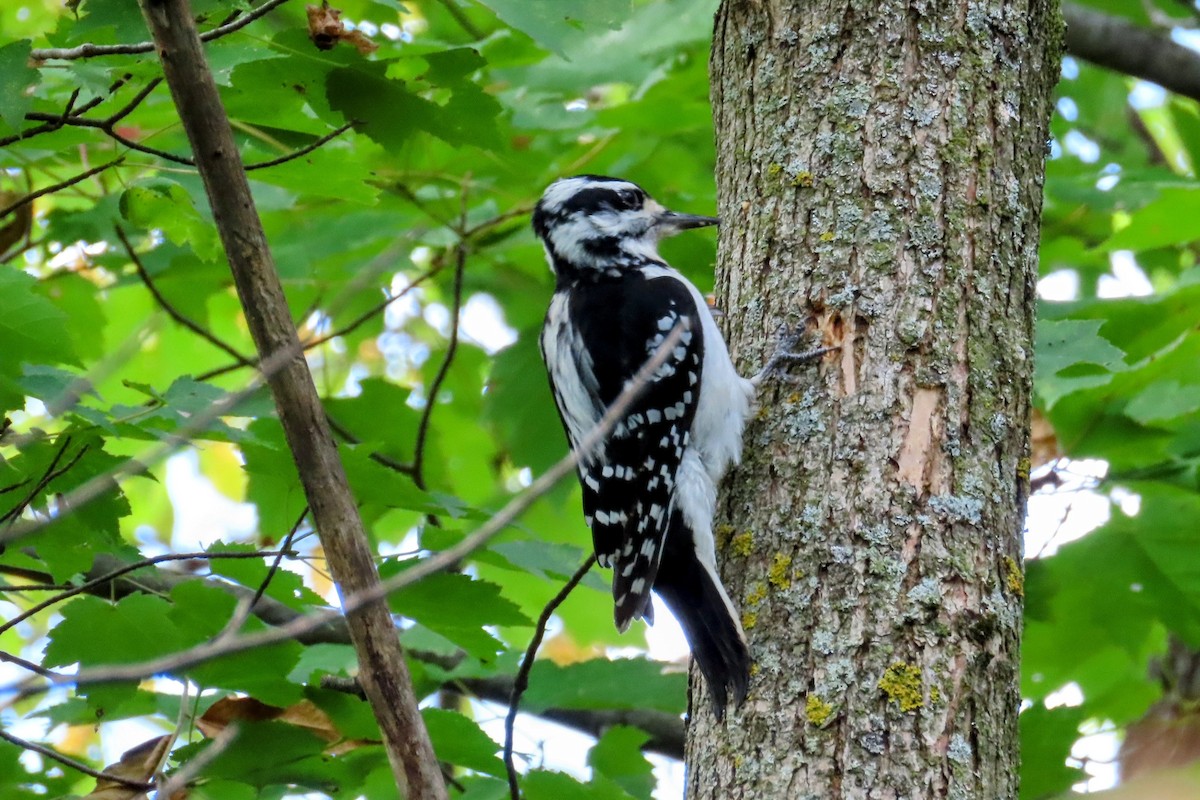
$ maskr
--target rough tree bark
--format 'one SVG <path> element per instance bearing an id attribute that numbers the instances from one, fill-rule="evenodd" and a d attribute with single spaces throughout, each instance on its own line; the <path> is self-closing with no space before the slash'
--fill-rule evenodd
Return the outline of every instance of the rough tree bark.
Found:
<path id="1" fill-rule="evenodd" d="M 960 0 L 940 4 L 890 0 L 724 0 L 717 15 L 712 70 L 722 225 L 717 295 L 728 316 L 730 344 L 746 373 L 754 370 L 782 327 L 803 323 L 836 349 L 817 366 L 797 369 L 798 383 L 768 383 L 757 420 L 748 431 L 745 463 L 726 484 L 718 528 L 725 578 L 742 609 L 756 664 L 749 701 L 722 726 L 697 701 L 688 733 L 689 798 L 1016 798 L 1017 789 L 1018 650 L 1022 608 L 1021 533 L 1027 488 L 1033 316 L 1044 155 L 1062 28 L 1055 0 Z"/>

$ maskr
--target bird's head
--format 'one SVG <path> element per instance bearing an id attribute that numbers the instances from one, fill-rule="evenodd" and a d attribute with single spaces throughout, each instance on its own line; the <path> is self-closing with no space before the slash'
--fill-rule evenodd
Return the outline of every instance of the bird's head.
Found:
<path id="1" fill-rule="evenodd" d="M 658 240 L 684 230 L 718 224 L 717 218 L 679 213 L 667 210 L 636 184 L 621 179 L 592 175 L 582 175 L 558 180 L 548 187 L 533 212 L 532 222 L 535 233 L 541 238 L 552 270 L 561 278 L 591 270 L 606 271 L 662 262 L 657 250 Z"/>

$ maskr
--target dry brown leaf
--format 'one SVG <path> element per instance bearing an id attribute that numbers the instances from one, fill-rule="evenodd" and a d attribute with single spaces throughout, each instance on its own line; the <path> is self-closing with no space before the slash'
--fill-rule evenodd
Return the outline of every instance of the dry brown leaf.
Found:
<path id="1" fill-rule="evenodd" d="M 335 745 L 325 751 L 332 754 L 340 754 L 374 742 L 346 739 L 327 714 L 310 701 L 304 700 L 286 708 L 269 705 L 248 697 L 226 697 L 214 703 L 196 723 L 200 731 L 210 738 L 217 735 L 232 723 L 243 722 L 277 721 L 307 730 L 323 740 Z"/>
<path id="2" fill-rule="evenodd" d="M 1196 800 L 1200 795 L 1200 772 L 1193 768 L 1182 770 L 1167 770 L 1152 772 L 1110 790 L 1086 794 L 1088 800 Z"/>
<path id="3" fill-rule="evenodd" d="M 1054 429 L 1048 419 L 1038 410 L 1034 409 L 1032 417 L 1031 432 L 1031 468 L 1035 470 L 1040 467 L 1053 462 L 1063 457 Z"/>
<path id="4" fill-rule="evenodd" d="M 7 253 L 10 249 L 25 239 L 31 230 L 33 215 L 33 202 L 27 202 L 0 220 L 0 255 Z M 4 208 L 21 199 L 24 195 L 19 193 L 4 191 L 0 191 L 0 208 Z"/>
<path id="5" fill-rule="evenodd" d="M 1200 715 L 1165 704 L 1158 704 L 1146 716 L 1129 727 L 1119 755 L 1120 770 L 1123 782 L 1166 769 L 1186 766 L 1200 760 Z"/>
<path id="6" fill-rule="evenodd" d="M 340 18 L 342 13 L 340 9 L 332 8 L 326 0 L 320 6 L 312 5 L 306 6 L 309 36 L 319 50 L 329 50 L 336 46 L 338 42 L 343 41 L 352 45 L 363 55 L 368 55 L 379 47 L 359 30 L 347 30 Z"/>
<path id="7" fill-rule="evenodd" d="M 164 760 L 173 738 L 169 735 L 163 735 L 146 741 L 123 753 L 119 761 L 104 768 L 104 772 L 125 780 L 146 783 L 151 782 Z M 100 778 L 93 792 L 86 796 L 85 800 L 143 800 L 148 797 L 146 793 L 112 780 Z M 175 793 L 170 800 L 182 800 L 186 795 Z"/>

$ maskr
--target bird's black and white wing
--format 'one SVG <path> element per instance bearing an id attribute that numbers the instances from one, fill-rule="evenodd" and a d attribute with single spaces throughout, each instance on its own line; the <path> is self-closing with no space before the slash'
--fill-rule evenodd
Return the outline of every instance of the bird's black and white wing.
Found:
<path id="1" fill-rule="evenodd" d="M 624 631 L 635 617 L 653 618 L 649 597 L 661 560 L 673 506 L 677 474 L 696 414 L 703 361 L 703 329 L 690 287 L 672 275 L 649 277 L 633 272 L 617 280 L 582 285 L 554 296 L 540 342 L 558 407 L 573 447 L 582 439 L 676 326 L 683 328 L 680 339 L 596 455 L 579 466 L 585 516 L 590 527 L 598 562 L 613 569 L 614 618 L 619 629 Z"/>

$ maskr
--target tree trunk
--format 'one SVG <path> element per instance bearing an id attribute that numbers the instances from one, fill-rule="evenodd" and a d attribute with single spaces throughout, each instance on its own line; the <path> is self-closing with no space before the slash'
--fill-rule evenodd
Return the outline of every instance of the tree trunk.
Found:
<path id="1" fill-rule="evenodd" d="M 795 367 L 796 382 L 769 380 L 761 395 L 762 410 L 747 433 L 745 463 L 726 482 L 717 529 L 727 584 L 741 609 L 756 663 L 749 701 L 722 725 L 697 701 L 688 730 L 689 798 L 1016 798 L 1019 649 L 1022 608 L 1021 533 L 1027 490 L 1032 343 L 1039 222 L 1051 90 L 1058 76 L 1061 24 L 1055 0 L 980 0 L 940 4 L 863 0 L 835 4 L 796 0 L 725 0 L 717 15 L 712 68 L 722 226 L 717 295 L 727 314 L 730 345 L 747 374 L 763 361 L 781 330 L 801 325 L 836 349 L 818 364 Z"/>

